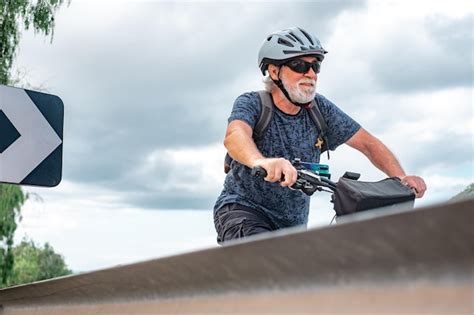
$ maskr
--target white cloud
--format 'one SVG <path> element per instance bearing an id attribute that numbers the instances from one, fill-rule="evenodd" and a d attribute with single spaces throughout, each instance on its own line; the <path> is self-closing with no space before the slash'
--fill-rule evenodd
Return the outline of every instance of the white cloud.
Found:
<path id="1" fill-rule="evenodd" d="M 473 16 L 472 10 L 467 10 L 467 2 L 455 2 L 461 5 L 435 3 L 433 8 L 430 4 L 425 7 L 418 2 L 398 1 L 370 1 L 366 10 L 348 11 L 337 17 L 335 31 L 325 46 L 330 51 L 323 64 L 320 87 L 331 94 L 337 94 L 346 99 L 352 98 L 356 95 L 371 95 L 382 91 L 400 93 L 400 94 L 412 91 L 444 89 L 464 85 L 472 85 L 472 22 Z M 445 7 L 451 7 L 447 11 Z"/>
<path id="2" fill-rule="evenodd" d="M 143 182 L 149 182 L 149 188 L 159 191 L 179 190 L 184 194 L 191 193 L 196 194 L 216 193 L 216 187 L 221 186 L 225 176 L 223 169 L 223 162 L 226 150 L 222 144 L 212 144 L 208 146 L 196 148 L 162 149 L 155 150 L 146 156 L 140 168 L 129 174 L 130 178 L 141 178 Z M 164 170 L 163 165 L 167 168 L 166 173 L 160 173 Z"/>
<path id="3" fill-rule="evenodd" d="M 379 13 L 376 18 L 381 21 L 385 20 L 395 20 L 401 17 L 405 17 L 411 19 L 418 19 L 437 14 L 442 14 L 454 18 L 461 18 L 473 12 L 474 12 L 474 9 L 470 2 L 471 1 L 461 0 L 446 1 L 438 0 L 420 0 L 409 2 L 401 0 L 379 1 L 381 0 L 371 0 L 369 6 Z"/>

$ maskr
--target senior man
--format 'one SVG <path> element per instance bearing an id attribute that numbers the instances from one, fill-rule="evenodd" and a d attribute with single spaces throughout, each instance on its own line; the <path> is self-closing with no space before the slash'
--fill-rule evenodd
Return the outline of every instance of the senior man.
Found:
<path id="1" fill-rule="evenodd" d="M 258 63 L 264 77 L 265 89 L 270 95 L 274 105 L 273 114 L 267 128 L 261 137 L 256 138 L 254 132 L 262 110 L 262 100 L 257 92 L 244 93 L 236 99 L 228 123 L 224 144 L 233 160 L 225 180 L 224 187 L 214 206 L 214 221 L 219 243 L 233 239 L 298 225 L 307 225 L 310 198 L 299 191 L 287 189 L 296 182 L 297 173 L 290 161 L 295 158 L 318 164 L 322 148 L 333 150 L 344 143 L 361 152 L 378 168 L 390 177 L 399 177 L 402 182 L 412 187 L 419 199 L 427 188 L 422 178 L 406 174 L 392 152 L 378 139 L 369 133 L 328 99 L 315 92 L 322 62 L 327 52 L 316 37 L 298 26 L 272 33 L 266 37 L 259 51 Z M 308 113 L 313 100 L 317 103 L 323 118 L 327 125 L 324 140 L 320 136 L 320 132 Z M 251 175 L 251 168 L 261 166 L 268 172 L 264 181 Z"/>

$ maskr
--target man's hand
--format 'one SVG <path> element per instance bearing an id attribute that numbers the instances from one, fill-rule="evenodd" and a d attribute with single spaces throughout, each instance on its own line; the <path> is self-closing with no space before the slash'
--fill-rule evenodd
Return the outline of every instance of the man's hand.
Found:
<path id="1" fill-rule="evenodd" d="M 400 178 L 402 183 L 408 186 L 414 190 L 416 197 L 417 198 L 421 198 L 424 194 L 427 188 L 426 185 L 424 181 L 421 177 L 417 176 L 407 175 L 409 176 L 401 176 Z"/>
<path id="2" fill-rule="evenodd" d="M 291 186 L 296 182 L 297 178 L 297 172 L 291 163 L 291 162 L 283 158 L 265 158 L 256 160 L 253 167 L 260 166 L 264 168 L 267 172 L 267 177 L 265 177 L 265 180 L 271 182 L 276 182 L 280 181 L 284 176 L 284 180 L 279 184 L 283 187 L 287 187 Z"/>

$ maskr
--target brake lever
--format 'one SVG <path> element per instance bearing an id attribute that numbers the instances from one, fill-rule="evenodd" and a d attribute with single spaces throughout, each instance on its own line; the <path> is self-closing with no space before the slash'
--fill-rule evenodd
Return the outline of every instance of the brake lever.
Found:
<path id="1" fill-rule="evenodd" d="M 311 171 L 303 169 L 299 169 L 298 172 L 299 176 L 309 182 L 316 185 L 322 182 L 320 176 L 317 175 Z"/>
<path id="2" fill-rule="evenodd" d="M 291 189 L 303 191 L 302 192 L 309 196 L 313 195 L 316 190 L 317 192 L 318 188 L 317 183 L 321 182 L 319 176 L 308 170 L 303 169 L 299 169 L 297 170 L 298 174 L 298 178 L 295 184 L 290 187 Z"/>

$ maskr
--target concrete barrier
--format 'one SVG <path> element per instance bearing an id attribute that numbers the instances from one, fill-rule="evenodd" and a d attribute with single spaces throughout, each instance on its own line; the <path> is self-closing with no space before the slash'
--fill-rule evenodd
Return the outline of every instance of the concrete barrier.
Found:
<path id="1" fill-rule="evenodd" d="M 470 199 L 407 211 L 396 211 L 386 215 L 357 216 L 334 226 L 306 230 L 293 229 L 233 242 L 225 246 L 77 275 L 0 290 L 0 314 L 184 314 L 238 314 L 383 313 L 419 313 L 472 314 L 474 310 L 474 200 Z"/>

